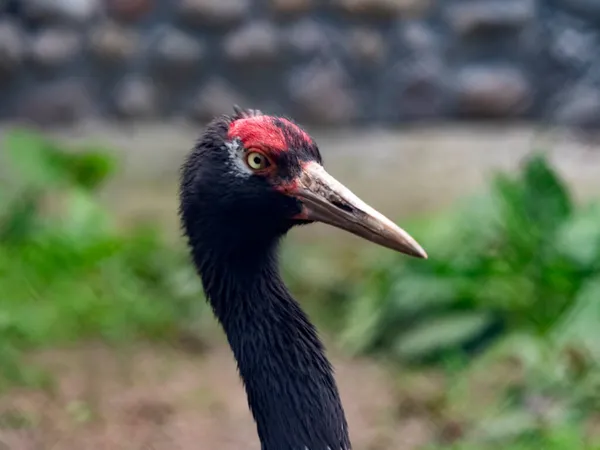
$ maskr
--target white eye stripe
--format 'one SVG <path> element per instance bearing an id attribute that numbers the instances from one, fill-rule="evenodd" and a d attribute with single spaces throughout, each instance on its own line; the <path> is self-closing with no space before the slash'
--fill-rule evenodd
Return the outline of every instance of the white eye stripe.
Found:
<path id="1" fill-rule="evenodd" d="M 226 143 L 225 146 L 228 152 L 229 156 L 228 160 L 228 164 L 230 168 L 230 173 L 235 176 L 245 178 L 251 176 L 253 173 L 252 169 L 245 163 L 245 159 L 244 150 L 240 143 L 238 139 Z"/>

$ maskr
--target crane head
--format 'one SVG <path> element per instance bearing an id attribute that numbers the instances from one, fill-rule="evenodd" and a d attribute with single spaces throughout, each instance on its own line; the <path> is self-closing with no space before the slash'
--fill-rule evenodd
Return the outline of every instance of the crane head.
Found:
<path id="1" fill-rule="evenodd" d="M 322 222 L 344 230 L 382 246 L 419 258 L 427 258 L 426 252 L 408 233 L 359 198 L 324 169 L 319 149 L 307 132 L 287 118 L 266 115 L 256 110 L 245 110 L 235 107 L 233 116 L 221 116 L 210 124 L 184 166 L 182 184 L 182 210 L 192 205 L 196 211 L 201 209 L 204 217 L 210 217 L 211 223 L 219 223 L 219 232 L 232 234 L 240 232 L 259 241 L 261 236 L 284 233 L 294 225 Z"/>

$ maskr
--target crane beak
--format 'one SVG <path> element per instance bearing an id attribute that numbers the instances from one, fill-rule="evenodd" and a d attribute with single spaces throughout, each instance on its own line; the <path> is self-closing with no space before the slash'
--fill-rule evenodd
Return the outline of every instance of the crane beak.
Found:
<path id="1" fill-rule="evenodd" d="M 419 244 L 406 232 L 380 213 L 365 203 L 342 184 L 326 172 L 322 166 L 315 162 L 310 162 L 304 165 L 302 173 L 295 181 L 294 185 L 287 190 L 288 195 L 292 195 L 303 203 L 303 211 L 295 218 L 322 222 L 347 231 L 375 243 L 411 256 L 422 258 L 427 258 L 427 254 Z"/>

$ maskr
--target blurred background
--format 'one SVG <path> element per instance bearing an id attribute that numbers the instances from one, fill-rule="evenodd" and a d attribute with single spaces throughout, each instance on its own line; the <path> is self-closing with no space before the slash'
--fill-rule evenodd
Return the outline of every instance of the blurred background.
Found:
<path id="1" fill-rule="evenodd" d="M 412 260 L 320 224 L 291 232 L 283 249 L 284 279 L 320 329 L 335 367 L 356 450 L 588 450 L 600 448 L 600 158 L 597 148 L 600 117 L 600 2 L 587 0 L 0 0 L 0 449 L 181 449 L 260 449 L 259 443 L 231 352 L 205 301 L 199 281 L 188 259 L 177 217 L 178 168 L 208 119 L 231 111 L 234 104 L 292 117 L 305 126 L 319 143 L 328 171 L 416 237 L 430 255 L 428 261 Z"/>

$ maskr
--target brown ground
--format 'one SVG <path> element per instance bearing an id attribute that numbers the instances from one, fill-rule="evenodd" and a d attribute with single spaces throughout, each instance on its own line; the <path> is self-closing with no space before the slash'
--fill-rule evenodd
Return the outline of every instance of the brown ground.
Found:
<path id="1" fill-rule="evenodd" d="M 112 351 L 102 346 L 88 346 L 69 350 L 49 351 L 35 358 L 56 375 L 57 384 L 53 394 L 31 390 L 14 390 L 0 399 L 0 450 L 74 450 L 101 449 L 120 450 L 163 449 L 186 450 L 210 449 L 231 450 L 260 448 L 255 429 L 230 351 L 226 346 L 220 345 L 199 356 L 177 350 L 142 347 L 125 353 Z M 397 404 L 393 382 L 389 375 L 369 361 L 332 357 L 346 410 L 354 446 L 356 450 L 415 449 L 432 437 L 432 425 L 425 419 L 410 418 L 396 419 Z"/>

